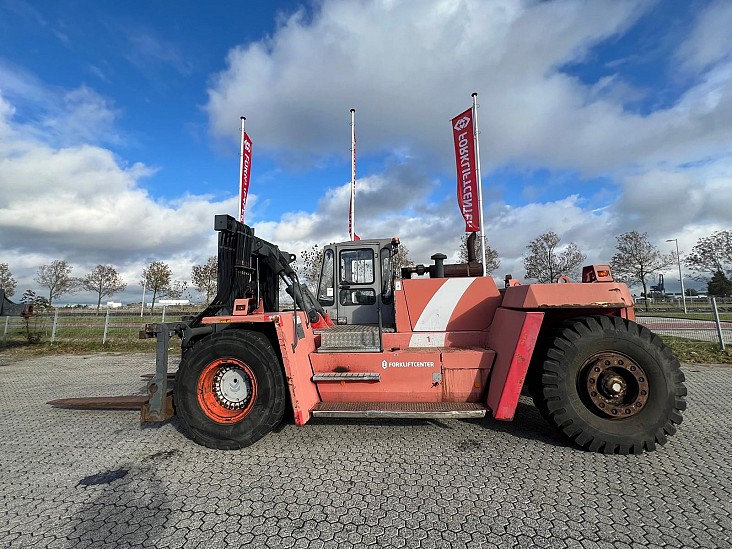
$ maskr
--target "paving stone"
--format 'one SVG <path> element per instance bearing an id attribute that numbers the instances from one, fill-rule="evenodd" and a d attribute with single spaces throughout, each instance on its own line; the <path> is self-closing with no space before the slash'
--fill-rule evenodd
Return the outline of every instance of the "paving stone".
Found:
<path id="1" fill-rule="evenodd" d="M 608 456 L 580 451 L 550 430 L 528 399 L 522 397 L 514 422 L 480 421 L 361 421 L 319 420 L 298 429 L 291 420 L 250 448 L 230 453 L 203 448 L 186 439 L 177 420 L 140 428 L 136 412 L 58 410 L 48 407 L 44 401 L 63 397 L 142 393 L 145 387 L 139 376 L 154 370 L 153 355 L 108 354 L 80 356 L 52 356 L 13 361 L 0 354 L 0 547 L 113 548 L 264 547 L 306 549 L 357 547 L 417 548 L 516 547 L 580 548 L 675 547 L 732 548 L 732 416 L 729 396 L 732 392 L 732 367 L 684 365 L 689 392 L 687 413 L 677 435 L 656 452 L 637 456 Z"/>

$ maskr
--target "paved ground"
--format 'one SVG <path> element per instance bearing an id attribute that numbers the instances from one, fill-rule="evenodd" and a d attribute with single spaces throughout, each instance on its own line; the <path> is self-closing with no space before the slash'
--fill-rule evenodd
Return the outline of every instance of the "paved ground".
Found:
<path id="1" fill-rule="evenodd" d="M 41 357 L 10 364 L 0 359 L 0 547 L 26 548 L 145 547 L 465 547 L 732 547 L 732 412 L 732 367 L 686 367 L 690 405 L 679 433 L 662 450 L 641 456 L 607 456 L 587 453 L 566 445 L 545 424 L 531 404 L 522 402 L 515 423 L 484 421 L 351 422 L 322 420 L 298 429 L 290 422 L 249 449 L 233 452 L 212 451 L 193 444 L 178 431 L 177 422 L 141 429 L 135 412 L 86 412 L 50 409 L 43 402 L 58 397 L 143 392 L 139 374 L 153 371 L 153 355 Z"/>

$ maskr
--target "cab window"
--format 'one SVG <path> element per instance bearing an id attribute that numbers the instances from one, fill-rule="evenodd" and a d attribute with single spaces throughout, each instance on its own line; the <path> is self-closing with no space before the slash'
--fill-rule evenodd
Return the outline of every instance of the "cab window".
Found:
<path id="1" fill-rule="evenodd" d="M 382 283 L 381 296 L 383 304 L 391 304 L 393 300 L 393 287 L 394 283 L 393 268 L 393 263 L 390 249 L 385 247 L 381 251 L 381 279 Z"/>
<path id="2" fill-rule="evenodd" d="M 345 284 L 372 284 L 374 281 L 374 254 L 372 249 L 357 249 L 355 250 L 345 250 L 340 252 L 340 283 Z"/>
<path id="3" fill-rule="evenodd" d="M 326 249 L 323 256 L 323 261 L 317 295 L 319 303 L 324 306 L 329 306 L 335 304 L 334 285 L 334 254 L 332 249 Z"/>

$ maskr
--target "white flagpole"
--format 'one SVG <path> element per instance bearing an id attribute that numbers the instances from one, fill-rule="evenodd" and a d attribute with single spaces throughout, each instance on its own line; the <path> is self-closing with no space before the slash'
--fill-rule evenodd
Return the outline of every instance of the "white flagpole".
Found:
<path id="1" fill-rule="evenodd" d="M 239 187 L 238 215 L 239 221 L 243 223 L 243 216 L 244 214 L 242 206 L 242 180 L 243 174 L 244 152 L 245 119 L 246 120 L 245 116 L 241 116 L 240 119 L 241 123 L 241 127 L 240 129 L 241 133 L 240 152 L 240 166 L 238 187 Z"/>
<path id="2" fill-rule="evenodd" d="M 482 258 L 481 262 L 483 270 L 483 276 L 486 276 L 485 253 L 484 247 L 485 245 L 485 229 L 483 211 L 483 206 L 482 185 L 480 163 L 479 134 L 478 126 L 477 99 L 477 92 L 472 93 L 473 103 L 473 120 L 474 134 L 475 150 L 477 175 L 479 210 L 480 232 L 481 236 L 480 247 Z"/>
<path id="3" fill-rule="evenodd" d="M 351 188 L 350 211 L 350 216 L 351 220 L 350 227 L 350 237 L 351 241 L 355 241 L 355 189 L 356 181 L 355 134 L 355 109 L 351 108 L 350 110 L 351 116 L 352 137 L 351 150 L 352 167 L 351 168 Z"/>

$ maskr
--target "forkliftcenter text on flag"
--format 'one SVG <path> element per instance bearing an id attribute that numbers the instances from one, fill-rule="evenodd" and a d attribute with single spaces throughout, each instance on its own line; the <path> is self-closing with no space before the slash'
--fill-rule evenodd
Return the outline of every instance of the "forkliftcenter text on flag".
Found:
<path id="1" fill-rule="evenodd" d="M 477 112 L 477 93 L 472 93 L 473 106 L 451 120 L 453 131 L 457 177 L 457 195 L 458 203 L 465 222 L 465 232 L 481 231 L 481 242 L 484 242 L 484 231 L 482 189 L 480 170 L 480 161 Z M 486 275 L 485 261 L 483 259 L 483 276 Z"/>
<path id="2" fill-rule="evenodd" d="M 239 221 L 244 224 L 244 216 L 249 188 L 251 171 L 252 151 L 252 142 L 245 130 L 245 122 L 246 118 L 242 115 L 241 120 L 241 138 L 240 161 L 239 194 Z"/>
<path id="3" fill-rule="evenodd" d="M 351 126 L 352 130 L 351 135 L 351 180 L 349 210 L 349 238 L 353 241 L 361 239 L 355 232 L 355 202 L 356 180 L 356 148 L 355 125 L 355 109 L 350 109 L 351 117 Z"/>

